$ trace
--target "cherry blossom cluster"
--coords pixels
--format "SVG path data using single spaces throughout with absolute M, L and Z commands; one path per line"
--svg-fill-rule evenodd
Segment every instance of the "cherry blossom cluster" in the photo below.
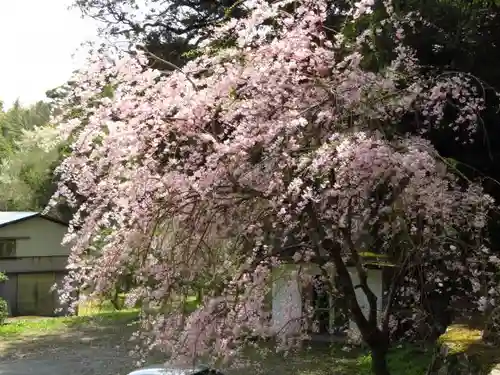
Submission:
M 88 67 L 74 78 L 78 83 L 69 99 L 81 108 L 76 117 L 67 116 L 59 125 L 62 134 L 72 140 L 72 152 L 57 169 L 62 179 L 54 203 L 61 196 L 78 208 L 65 241 L 72 246 L 70 270 L 63 296 L 68 298 L 74 288 L 90 288 L 98 296 L 113 286 L 122 273 L 132 270 L 135 286 L 128 299 L 151 307 L 144 316 L 145 339 L 151 347 L 160 347 L 177 358 L 189 359 L 208 353 L 228 359 L 253 338 L 274 335 L 269 298 L 277 266 L 292 259 L 300 265 L 295 275 L 303 283 L 310 282 L 309 265 L 321 257 L 329 268 L 337 253 L 347 265 L 359 249 L 384 253 L 412 272 L 407 259 L 416 267 L 426 267 L 428 279 L 470 278 L 475 281 L 486 275 L 483 260 L 491 264 L 482 244 L 487 216 L 494 202 L 478 185 L 461 182 L 428 141 L 411 135 L 386 136 L 406 114 L 418 112 L 424 121 L 415 125 L 422 131 L 441 124 L 443 107 L 452 98 L 462 112 L 454 126 L 473 131 L 483 104 L 469 80 L 455 76 L 432 79 L 421 75 L 414 53 L 404 44 L 404 27 L 411 27 L 412 19 L 395 14 L 387 1 L 387 24 L 392 26 L 395 37 L 395 57 L 389 66 L 374 72 L 362 68 L 363 53 L 369 31 L 348 42 L 340 32 L 332 42 L 325 35 L 326 2 L 321 0 L 251 1 L 253 9 L 247 19 L 233 20 L 213 31 L 214 39 L 232 33 L 239 36 L 235 47 L 208 52 L 168 75 L 148 68 L 145 54 L 93 56 Z M 201 278 L 210 286 L 198 310 L 186 313 L 185 298 Z M 290 316 L 299 323 L 299 340 L 310 330 L 311 308 L 304 306 L 304 317 Z M 351 12 L 353 18 L 367 16 L 373 1 L 358 1 Z M 471 287 L 467 298 L 480 302 L 481 291 Z M 114 95 L 102 95 L 104 87 L 112 87 Z M 413 304 L 417 304 L 419 290 L 415 286 Z M 283 255 L 289 247 L 295 249 L 289 258 Z

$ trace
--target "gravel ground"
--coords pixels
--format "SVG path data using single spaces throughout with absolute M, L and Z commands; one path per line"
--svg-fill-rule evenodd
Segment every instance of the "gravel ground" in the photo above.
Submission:
M 6 336 L 0 338 L 0 375 L 126 375 L 136 368 L 136 358 L 129 355 L 135 344 L 129 340 L 134 329 L 126 324 L 113 323 L 105 326 L 99 324 L 71 327 L 62 333 L 38 334 L 13 338 Z M 273 356 L 262 356 L 259 352 L 251 356 L 259 366 L 252 366 L 245 369 L 223 371 L 229 375 L 327 375 L 352 373 L 339 370 L 344 368 L 342 362 L 332 363 L 325 359 L 332 359 L 331 353 L 320 350 L 314 356 L 304 355 L 293 356 L 285 359 Z M 160 364 L 165 361 L 165 357 L 158 355 L 153 355 L 147 360 L 147 364 Z
M 108 352 L 100 350 L 93 350 L 83 350 L 77 354 L 69 355 L 56 359 L 50 359 L 46 356 L 35 356 L 28 358 L 3 360 L 0 364 L 0 374 L 5 375 L 28 375 L 32 374 L 43 375 L 64 375 L 68 374 L 83 375 L 98 374 L 107 375 L 116 374 L 125 375 L 133 368 L 133 364 L 121 358 L 117 358 L 115 353 Z
M 116 327 L 114 332 L 101 331 L 91 332 L 73 332 L 68 334 L 40 336 L 0 342 L 0 375 L 98 375 L 126 375 L 135 368 L 135 359 L 129 356 L 129 350 L 134 346 L 128 341 L 129 333 L 121 332 Z

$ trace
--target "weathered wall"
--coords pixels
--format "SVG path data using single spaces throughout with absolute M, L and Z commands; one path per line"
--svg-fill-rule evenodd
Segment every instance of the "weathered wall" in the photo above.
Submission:
M 13 259 L 0 259 L 0 271 L 7 273 L 39 272 L 58 271 L 64 271 L 67 263 L 67 256 L 46 257 L 38 256 L 33 257 L 25 257 Z
M 286 264 L 273 270 L 272 301 L 272 318 L 274 331 L 277 332 L 285 328 L 290 333 L 298 331 L 298 325 L 292 321 L 298 318 L 302 315 L 302 297 L 301 290 L 297 280 L 290 277 L 297 268 L 296 264 Z M 368 285 L 377 296 L 378 308 L 380 312 L 382 308 L 383 283 L 381 270 L 369 270 L 368 271 Z M 356 291 L 356 296 L 359 304 L 366 317 L 369 311 L 369 306 L 366 297 L 359 287 Z M 349 323 L 349 335 L 352 340 L 356 340 L 359 336 L 359 332 L 355 323 L 351 320 Z M 312 275 L 319 274 L 319 268 L 309 264 L 308 273 Z M 356 272 L 352 268 L 350 274 L 354 286 L 359 283 Z M 330 328 L 332 328 L 335 310 L 335 306 L 332 306 L 330 313 Z
M 67 230 L 66 226 L 39 217 L 35 217 L 27 220 L 5 226 L 0 229 L 0 238 L 12 238 L 17 239 L 16 244 L 16 257 L 30 257 L 53 256 L 67 256 L 69 253 L 69 248 L 61 245 L 62 240 Z
M 378 315 L 380 318 L 383 306 L 382 304 L 383 300 L 383 275 L 381 270 L 375 269 L 367 269 L 367 282 L 369 287 L 377 297 L 377 305 Z M 370 309 L 367 297 L 360 287 L 355 290 L 357 302 L 366 318 L 368 318 Z M 349 335 L 351 339 L 355 341 L 359 339 L 359 331 L 356 324 L 353 320 L 349 320 Z M 349 267 L 349 272 L 353 286 L 359 285 L 359 280 L 357 272 L 354 267 Z
M 0 297 L 4 298 L 7 302 L 9 307 L 9 315 L 14 316 L 19 315 L 18 308 L 18 300 L 19 296 L 18 291 L 18 274 L 7 274 L 9 279 L 4 283 L 0 283 Z M 47 304 L 50 304 L 54 306 L 54 309 L 62 308 L 61 311 L 54 311 L 54 316 L 63 316 L 68 314 L 68 310 L 66 306 L 60 304 L 57 292 L 50 292 L 50 290 L 47 290 Z M 63 279 L 66 274 L 62 272 L 55 273 L 55 281 L 58 289 L 62 284 Z
M 290 264 L 285 264 L 273 270 L 272 301 L 272 319 L 273 331 L 276 333 L 286 333 L 290 334 L 297 333 L 300 329 L 300 321 L 298 321 L 302 316 L 302 303 L 299 285 L 297 278 L 292 277 L 293 272 L 297 266 Z

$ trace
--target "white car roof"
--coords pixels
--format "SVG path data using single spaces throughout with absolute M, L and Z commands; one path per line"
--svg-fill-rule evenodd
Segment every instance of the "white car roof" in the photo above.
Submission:
M 161 365 L 154 365 L 148 367 L 136 370 L 129 373 L 128 375 L 193 375 L 208 369 L 207 367 L 203 366 L 192 368 L 168 367 Z

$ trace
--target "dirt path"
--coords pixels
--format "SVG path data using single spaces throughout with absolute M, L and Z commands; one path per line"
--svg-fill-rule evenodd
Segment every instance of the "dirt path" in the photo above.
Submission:
M 131 332 L 115 327 L 110 329 L 81 330 L 55 335 L 49 335 L 26 337 L 9 340 L 4 338 L 0 344 L 0 375 L 94 375 L 125 375 L 134 369 L 136 359 L 129 356 L 129 351 L 134 348 L 134 344 L 128 341 Z
M 64 375 L 68 374 L 82 375 L 84 374 L 89 375 L 93 374 L 112 375 L 118 374 L 123 375 L 127 374 L 133 367 L 133 363 L 127 360 L 127 356 L 117 357 L 117 352 L 108 352 L 101 350 L 88 349 L 60 357 L 56 359 L 48 356 L 35 355 L 28 358 L 2 360 L 0 364 L 0 374 L 5 375 L 29 375 L 33 374 L 42 375 Z
M 137 358 L 129 355 L 130 351 L 134 349 L 136 343 L 129 340 L 135 329 L 132 322 L 98 321 L 69 325 L 60 331 L 48 330 L 30 331 L 22 335 L 12 336 L 4 335 L 0 337 L 0 375 L 126 375 L 135 369 Z M 267 375 L 325 375 L 355 373 L 342 371 L 343 367 L 348 368 L 349 361 L 356 361 L 356 356 L 349 359 L 345 357 L 346 362 L 326 361 L 333 358 L 329 348 L 325 357 L 325 351 L 314 352 L 312 356 L 306 353 L 286 359 L 274 356 L 263 356 L 261 352 L 250 355 L 257 365 L 241 369 L 231 369 L 223 372 L 229 375 L 254 375 L 258 374 Z M 153 355 L 147 360 L 147 364 L 160 364 L 165 362 L 165 357 L 159 354 Z

